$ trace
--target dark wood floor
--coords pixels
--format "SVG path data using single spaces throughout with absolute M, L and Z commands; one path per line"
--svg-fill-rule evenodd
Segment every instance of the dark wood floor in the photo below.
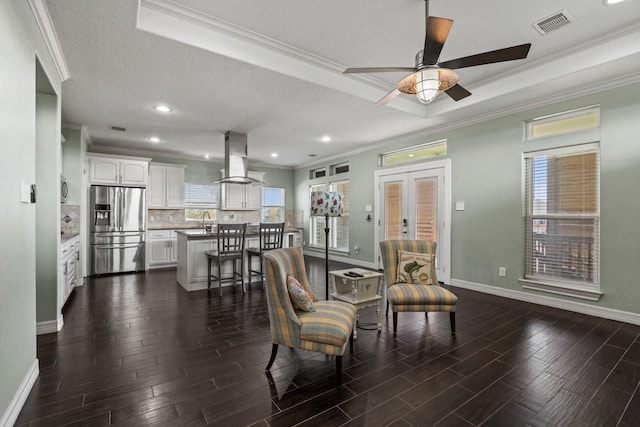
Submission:
M 388 317 L 379 336 L 374 330 L 360 330 L 352 355 L 344 355 L 344 387 L 335 388 L 334 361 L 320 354 L 281 349 L 270 376 L 264 375 L 271 348 L 265 295 L 256 283 L 248 294 L 227 292 L 223 297 L 208 296 L 206 291 L 187 293 L 176 282 L 175 269 L 88 279 L 85 286 L 75 290 L 64 312 L 65 326 L 61 333 L 38 336 L 40 375 L 18 419 L 17 425 L 40 426 L 172 425 L 271 426 L 314 425 L 419 426 L 640 426 L 640 327 L 458 289 L 457 336 L 451 338 L 447 313 L 430 313 L 427 322 L 423 313 L 400 313 L 398 334 L 394 338 Z M 324 295 L 324 263 L 314 259 L 309 267 L 311 276 L 318 280 L 318 295 Z M 376 318 L 373 308 L 362 310 L 363 329 Z

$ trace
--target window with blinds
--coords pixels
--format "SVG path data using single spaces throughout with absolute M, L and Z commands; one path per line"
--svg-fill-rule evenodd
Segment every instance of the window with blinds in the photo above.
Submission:
M 213 221 L 217 219 L 217 210 L 219 207 L 219 195 L 220 187 L 216 184 L 202 184 L 185 182 L 184 186 L 185 200 L 185 220 L 201 220 L 206 210 Z
M 524 154 L 525 168 L 524 184 L 525 196 L 525 242 L 526 246 L 525 279 L 548 284 L 561 288 L 576 289 L 599 292 L 599 145 L 594 143 L 528 153 Z

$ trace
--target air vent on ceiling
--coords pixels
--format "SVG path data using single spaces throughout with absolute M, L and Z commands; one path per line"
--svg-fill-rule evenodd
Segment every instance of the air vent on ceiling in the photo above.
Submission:
M 117 126 L 111 126 L 111 129 L 116 131 L 125 132 L 126 130 L 126 128 Z
M 558 29 L 574 21 L 574 20 L 565 9 L 550 16 L 532 24 L 535 29 L 542 35 L 544 35 L 550 32 Z

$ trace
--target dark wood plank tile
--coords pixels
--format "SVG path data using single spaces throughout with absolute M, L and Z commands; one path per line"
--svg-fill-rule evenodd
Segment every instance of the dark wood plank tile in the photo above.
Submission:
M 602 386 L 594 396 L 591 401 L 598 402 L 598 405 L 590 405 L 583 407 L 580 417 L 582 421 L 595 425 L 604 427 L 609 426 L 616 426 L 631 398 L 631 394 L 606 386 Z
M 482 423 L 494 414 L 494 413 L 518 394 L 518 390 L 502 382 L 498 381 L 473 397 L 464 404 L 454 411 L 456 415 L 473 424 L 478 425 Z
M 530 410 L 523 406 L 516 403 L 513 400 L 508 402 L 485 421 L 484 425 L 494 427 L 505 427 L 526 426 L 528 422 L 535 414 L 535 412 Z
M 361 415 L 386 401 L 395 397 L 411 387 L 412 383 L 402 377 L 396 377 L 389 381 L 381 384 L 366 392 L 358 395 L 351 399 L 339 405 L 340 409 L 351 418 L 355 418 Z
M 387 425 L 401 417 L 413 408 L 402 400 L 396 397 L 388 400 L 371 410 L 366 412 L 343 425 L 353 427 L 358 426 Z
M 450 336 L 448 313 L 401 313 L 399 334 L 393 335 L 390 316 L 383 317 L 383 332 L 361 330 L 353 353 L 344 356 L 344 387 L 336 389 L 334 358 L 316 353 L 281 349 L 269 376 L 263 372 L 272 348 L 264 292 L 256 284 L 247 295 L 226 287 L 222 297 L 208 295 L 206 291 L 187 293 L 176 282 L 175 268 L 136 274 L 127 274 L 87 279 L 84 287 L 76 289 L 64 310 L 65 326 L 61 332 L 37 337 L 40 374 L 21 412 L 17 426 L 81 425 L 86 426 L 129 425 L 200 426 L 208 424 L 265 426 L 292 425 L 457 425 L 605 425 L 620 421 L 620 427 L 637 425 L 640 418 L 638 390 L 640 359 L 640 327 L 461 289 L 454 289 L 459 298 L 456 336 Z M 324 261 L 310 257 L 306 263 L 311 280 L 323 294 Z M 363 323 L 375 321 L 375 310 L 368 308 L 360 312 Z M 330 261 L 331 270 L 352 267 Z
M 450 414 L 474 396 L 472 392 L 456 385 L 454 385 L 431 399 L 425 402 L 412 411 L 411 411 L 402 418 L 412 425 L 433 425 Z
M 333 408 L 318 415 L 314 417 L 310 418 L 299 424 L 296 425 L 299 427 L 305 426 L 310 427 L 320 426 L 327 427 L 336 427 L 344 425 L 351 420 L 346 414 L 336 407 Z M 265 427 L 269 427 L 269 425 L 263 419 Z

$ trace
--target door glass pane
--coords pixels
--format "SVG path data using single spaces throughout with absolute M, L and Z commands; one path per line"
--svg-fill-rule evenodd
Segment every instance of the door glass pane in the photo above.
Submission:
M 385 228 L 384 232 L 385 240 L 398 239 L 402 239 L 402 195 L 402 182 L 389 182 L 384 184 L 384 203 L 385 215 L 384 220 Z
M 417 179 L 415 182 L 415 195 L 416 204 L 415 227 L 415 238 L 419 240 L 426 240 L 437 241 L 437 196 L 438 190 L 436 177 L 429 178 Z

